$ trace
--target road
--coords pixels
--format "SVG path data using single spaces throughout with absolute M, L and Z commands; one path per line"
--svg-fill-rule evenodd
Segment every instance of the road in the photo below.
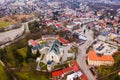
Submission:
M 87 40 L 84 44 L 79 46 L 79 52 L 78 50 L 79 53 L 77 57 L 77 61 L 83 72 L 84 73 L 85 73 L 88 78 L 88 80 L 96 80 L 96 79 L 92 74 L 89 69 L 86 63 L 86 51 L 88 47 L 92 44 L 94 40 L 93 37 L 93 31 L 89 30 L 86 29 L 86 33 L 85 34 L 83 33 L 87 38 Z M 85 27 L 87 26 L 83 26 Z M 85 29 L 86 28 L 84 28 L 84 29 Z
M 15 29 L 5 32 L 0 33 L 0 48 L 2 48 L 6 47 L 6 46 L 11 44 L 12 43 L 13 43 L 18 40 L 23 38 L 26 36 L 24 34 L 31 31 L 29 29 L 28 23 L 35 21 L 37 19 L 34 19 L 27 22 L 23 23 L 22 24 L 21 28 Z M 16 38 L 16 36 L 17 36 L 17 37 Z

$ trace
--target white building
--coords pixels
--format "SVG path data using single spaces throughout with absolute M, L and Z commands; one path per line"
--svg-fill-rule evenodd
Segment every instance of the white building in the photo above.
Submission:
M 97 41 L 96 44 L 93 44 L 93 48 L 95 52 L 100 54 L 107 55 L 114 55 L 114 53 L 116 53 L 118 48 L 115 46 L 109 44 L 101 41 Z
M 59 40 L 55 40 L 53 44 L 49 50 L 46 56 L 46 61 L 52 61 L 56 63 L 60 63 L 60 59 L 62 56 L 64 51 L 63 50 L 58 41 Z
M 82 72 L 81 71 L 77 71 L 79 72 L 76 72 L 67 76 L 67 80 L 74 80 L 75 77 L 81 77 L 82 76 Z

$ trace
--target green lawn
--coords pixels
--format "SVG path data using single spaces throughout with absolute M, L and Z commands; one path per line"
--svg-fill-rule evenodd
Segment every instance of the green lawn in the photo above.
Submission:
M 0 62 L 0 80 L 10 80 L 3 67 Z
M 18 76 L 19 76 L 20 80 L 51 80 L 49 78 L 51 77 L 48 75 L 43 75 L 34 73 L 26 72 L 22 72 L 20 73 L 20 72 L 15 74 Z
M 11 23 L 0 20 L 0 28 L 6 27 L 10 25 L 11 25 Z
M 23 57 L 26 57 L 27 48 L 25 47 L 17 50 Z
M 55 65 L 54 69 L 63 68 L 68 67 L 68 63 L 64 63 L 66 64 L 61 64 Z

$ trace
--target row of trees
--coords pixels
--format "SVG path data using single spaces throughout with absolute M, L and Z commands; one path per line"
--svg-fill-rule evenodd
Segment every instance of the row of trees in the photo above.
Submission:
M 6 61 L 4 62 L 9 62 L 9 57 L 7 53 L 6 49 L 0 49 L 0 59 Z
M 29 63 L 31 61 L 35 61 L 36 58 L 40 56 L 40 54 L 38 50 L 37 51 L 36 55 L 35 53 L 34 55 L 31 51 L 31 47 L 29 46 L 27 46 L 26 58 L 26 62 Z

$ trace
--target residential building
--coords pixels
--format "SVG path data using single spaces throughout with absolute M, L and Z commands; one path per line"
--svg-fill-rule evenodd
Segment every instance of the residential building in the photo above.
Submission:
M 28 41 L 28 45 L 31 46 L 31 51 L 34 55 L 35 54 L 38 52 L 36 51 L 40 51 L 42 47 L 42 46 L 35 41 L 31 39 Z
M 114 53 L 116 53 L 118 49 L 117 47 L 107 43 L 101 41 L 97 41 L 93 44 L 93 48 L 94 50 L 97 54 L 108 55 L 114 55 Z
M 52 72 L 52 80 L 72 80 L 76 79 L 81 80 L 88 80 L 88 79 L 85 74 L 81 71 L 79 66 L 76 61 L 71 61 L 69 65 L 71 65 L 69 67 L 59 70 Z
M 88 56 L 88 64 L 91 65 L 95 66 L 108 65 L 110 66 L 114 64 L 114 58 L 112 56 L 108 55 L 97 55 L 95 51 L 93 50 L 91 51 L 89 51 Z
M 42 38 L 42 40 L 52 40 L 56 39 L 57 36 L 55 35 L 43 35 Z

